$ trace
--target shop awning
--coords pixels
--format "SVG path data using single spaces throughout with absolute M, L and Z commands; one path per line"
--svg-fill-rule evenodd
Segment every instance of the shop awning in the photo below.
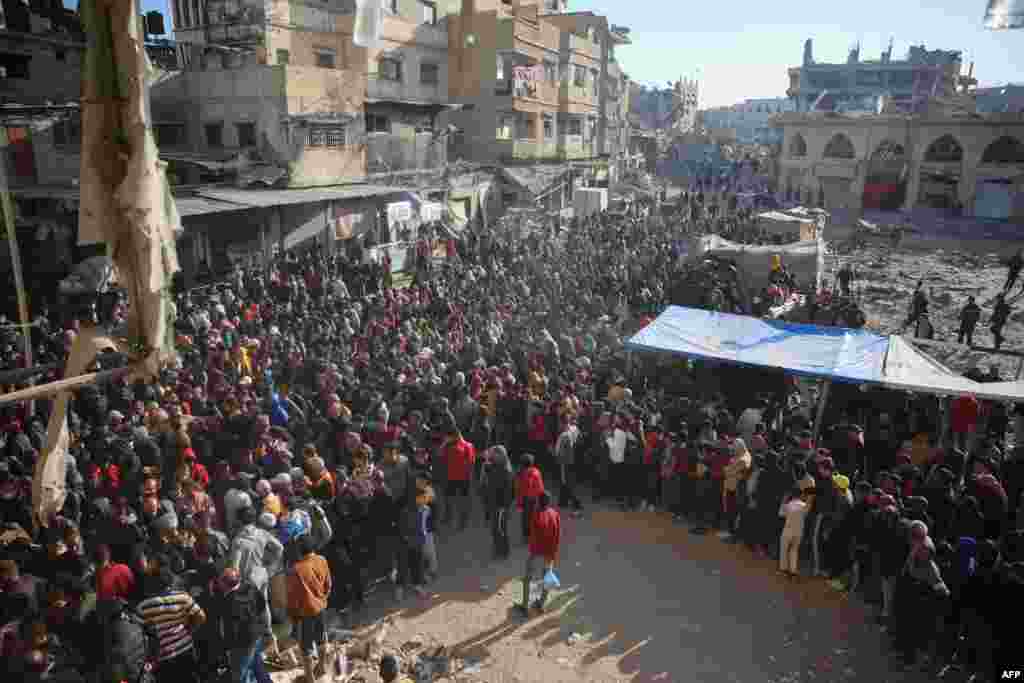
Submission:
M 223 213 L 250 209 L 250 207 L 234 203 L 226 202 L 200 197 L 176 197 L 175 202 L 179 215 L 183 218 L 219 213 Z
M 367 184 L 323 187 L 317 188 L 276 190 L 268 189 L 230 189 L 226 188 L 204 189 L 197 192 L 199 196 L 220 201 L 255 207 L 267 208 L 286 205 L 294 205 L 327 201 L 367 198 L 416 192 L 412 188 L 372 185 Z

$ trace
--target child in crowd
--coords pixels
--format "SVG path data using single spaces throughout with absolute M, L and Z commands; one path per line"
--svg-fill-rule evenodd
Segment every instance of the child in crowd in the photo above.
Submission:
M 534 463 L 534 456 L 526 453 L 523 457 L 523 468 L 517 479 L 517 505 L 522 513 L 522 531 L 524 544 L 529 541 L 530 523 L 533 513 L 537 508 L 537 500 L 545 490 L 543 478 L 541 473 Z
M 779 514 L 785 521 L 780 541 L 780 571 L 792 578 L 799 576 L 799 555 L 803 533 L 805 519 L 810 508 L 805 498 L 805 494 L 801 492 L 799 484 L 792 489 L 788 498 L 780 507 Z

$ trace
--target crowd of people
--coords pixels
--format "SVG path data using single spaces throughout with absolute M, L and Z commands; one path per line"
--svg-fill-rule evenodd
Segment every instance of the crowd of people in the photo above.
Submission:
M 951 404 L 954 445 L 938 434 L 938 401 L 862 392 L 829 399 L 845 411 L 829 418 L 818 442 L 812 437 L 811 406 L 799 383 L 775 374 L 654 358 L 628 364 L 622 341 L 668 303 L 674 282 L 684 275 L 678 214 L 640 218 L 599 216 L 576 221 L 566 233 L 539 231 L 517 240 L 492 228 L 475 229 L 451 244 L 444 265 L 419 250 L 411 285 L 395 289 L 385 269 L 317 251 L 280 258 L 265 270 L 237 270 L 219 285 L 179 296 L 175 364 L 151 382 L 112 381 L 78 390 L 70 413 L 71 455 L 66 458 L 68 496 L 61 513 L 37 529 L 30 508 L 31 474 L 45 444 L 45 402 L 4 407 L 0 467 L 0 670 L 5 680 L 109 682 L 227 680 L 266 683 L 283 624 L 300 645 L 308 682 L 325 670 L 325 613 L 334 609 L 358 619 L 371 583 L 384 577 L 402 603 L 446 569 L 436 534 L 458 534 L 482 518 L 489 526 L 495 559 L 513 553 L 512 519 L 527 546 L 520 610 L 543 609 L 560 545 L 559 510 L 583 514 L 586 483 L 595 500 L 670 513 L 700 534 L 712 529 L 779 559 L 781 571 L 795 577 L 804 565 L 881 605 L 879 615 L 909 660 L 926 651 L 938 663 L 983 676 L 1011 642 L 1010 604 L 1020 587 L 1022 454 L 1006 447 L 1007 408 L 961 398 Z M 78 313 L 77 319 L 44 322 L 31 330 L 41 364 L 61 362 L 80 326 L 109 323 Z M 7 368 L 19 367 L 17 330 L 5 329 L 2 350 Z

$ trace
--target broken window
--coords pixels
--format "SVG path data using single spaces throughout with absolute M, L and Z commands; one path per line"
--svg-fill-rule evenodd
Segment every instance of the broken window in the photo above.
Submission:
M 420 78 L 421 84 L 428 85 L 435 85 L 439 84 L 439 65 L 428 63 L 421 63 L 420 68 Z
M 398 82 L 402 80 L 402 63 L 396 59 L 390 58 L 381 58 L 378 64 L 378 74 L 380 79 Z
M 252 147 L 257 146 L 255 124 L 250 122 L 245 122 L 243 123 L 237 123 L 236 128 L 239 147 Z
M 554 117 L 550 114 L 543 114 L 543 131 L 545 139 L 550 139 L 554 137 Z
M 316 52 L 316 66 L 323 68 L 335 68 L 336 62 L 336 51 L 332 49 L 318 49 Z
M 388 117 L 380 115 L 367 113 L 365 116 L 365 125 L 367 133 L 390 133 L 390 122 Z
M 582 119 L 579 117 L 570 117 L 567 122 L 567 135 L 574 136 L 582 136 Z
M 55 147 L 78 147 L 81 143 L 81 124 L 80 119 L 77 115 L 69 118 L 57 121 L 52 128 L 53 132 L 53 142 Z
M 28 79 L 30 75 L 29 65 L 32 58 L 24 55 L 5 53 L 0 53 L 0 70 L 2 68 L 4 77 L 10 79 Z
M 187 140 L 186 132 L 187 130 L 184 123 L 170 123 L 166 124 L 154 124 L 154 132 L 158 147 L 172 147 L 184 145 Z
M 210 123 L 204 125 L 207 146 L 211 148 L 219 148 L 223 147 L 223 123 Z

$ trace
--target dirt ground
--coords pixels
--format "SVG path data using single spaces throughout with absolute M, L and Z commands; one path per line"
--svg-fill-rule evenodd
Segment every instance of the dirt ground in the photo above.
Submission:
M 915 674 L 893 673 L 882 637 L 865 607 L 830 589 L 823 580 L 786 581 L 776 573 L 774 563 L 711 536 L 694 536 L 663 513 L 632 513 L 593 507 L 579 520 L 563 515 L 563 541 L 559 572 L 563 587 L 552 595 L 544 614 L 532 613 L 529 619 L 516 616 L 510 608 L 520 596 L 525 547 L 517 546 L 508 562 L 491 562 L 488 534 L 481 521 L 467 531 L 440 539 L 441 575 L 426 598 L 408 597 L 398 605 L 389 586 L 374 593 L 357 635 L 391 616 L 394 625 L 385 639 L 383 650 L 400 656 L 408 667 L 418 653 L 444 644 L 452 658 L 451 675 L 432 679 L 486 683 L 651 681 L 717 683 L 814 683 L 858 681 L 924 681 Z M 378 681 L 370 667 L 357 661 L 353 680 Z M 296 671 L 274 674 L 275 683 L 289 683 L 301 677 Z
M 852 288 L 860 297 L 870 328 L 885 334 L 898 333 L 907 315 L 912 294 L 919 280 L 923 280 L 929 295 L 929 306 L 936 340 L 956 342 L 959 325 L 959 312 L 971 294 L 984 311 L 975 333 L 975 345 L 992 346 L 992 337 L 988 324 L 996 294 L 1002 291 L 1007 271 L 1004 263 L 1018 246 L 993 242 L 990 253 L 982 254 L 957 251 L 890 248 L 873 245 L 852 255 L 826 258 L 826 273 L 830 276 L 849 260 L 854 265 L 857 278 Z M 997 364 L 1003 379 L 1014 379 L 1017 369 L 1018 359 L 981 353 L 963 346 L 951 351 L 928 350 L 931 355 L 954 370 L 965 371 L 974 364 L 986 369 L 991 363 Z M 1017 283 L 1008 300 L 1014 310 L 1004 330 L 1004 348 L 1019 350 L 1024 339 L 1024 301 L 1019 300 L 1021 282 Z M 905 333 L 912 336 L 913 330 L 908 328 Z

